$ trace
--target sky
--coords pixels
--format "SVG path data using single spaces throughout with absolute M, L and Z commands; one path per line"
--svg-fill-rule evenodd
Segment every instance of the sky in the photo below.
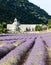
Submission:
M 35 4 L 46 11 L 50 16 L 51 14 L 51 0 L 28 0 L 31 2 Z

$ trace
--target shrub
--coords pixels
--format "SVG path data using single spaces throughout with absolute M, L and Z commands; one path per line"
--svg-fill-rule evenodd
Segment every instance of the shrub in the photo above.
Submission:
M 47 26 L 49 27 L 47 28 L 51 28 L 51 19 L 49 19 L 48 22 Z
M 42 31 L 43 30 L 42 26 L 36 25 L 35 30 L 36 31 Z
M 6 29 L 7 24 L 4 22 L 2 23 L 0 23 L 0 33 L 7 33 L 7 27 Z

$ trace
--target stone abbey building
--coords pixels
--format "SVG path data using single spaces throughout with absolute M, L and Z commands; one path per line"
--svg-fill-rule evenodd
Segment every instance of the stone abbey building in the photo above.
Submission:
M 26 31 L 35 31 L 35 29 L 36 25 L 42 26 L 42 24 L 21 24 L 18 22 L 16 18 L 15 18 L 13 23 L 11 24 L 7 24 L 7 29 L 12 32 L 19 31 L 23 32 Z

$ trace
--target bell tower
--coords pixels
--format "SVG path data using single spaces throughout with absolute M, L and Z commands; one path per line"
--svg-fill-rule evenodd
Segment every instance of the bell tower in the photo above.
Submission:
M 15 17 L 14 22 L 17 22 L 17 18 L 16 19 Z
M 15 18 L 13 23 L 15 26 L 19 26 L 20 23 L 18 22 L 17 18 Z

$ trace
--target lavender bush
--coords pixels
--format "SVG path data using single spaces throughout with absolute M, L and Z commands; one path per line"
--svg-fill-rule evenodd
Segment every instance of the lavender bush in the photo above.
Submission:
M 46 61 L 45 63 L 46 59 L 47 55 L 46 56 L 47 52 L 46 54 L 46 49 L 44 45 L 44 44 L 40 38 L 39 36 L 36 40 L 34 47 L 32 49 L 31 54 L 30 52 L 29 56 L 26 61 L 23 65 L 46 65 Z
M 16 48 L 8 54 L 2 59 L 0 61 L 0 65 L 19 65 L 19 61 L 21 61 L 22 55 L 23 57 L 25 53 L 31 48 L 34 43 L 31 41 L 35 41 L 33 40 L 25 42 Z

